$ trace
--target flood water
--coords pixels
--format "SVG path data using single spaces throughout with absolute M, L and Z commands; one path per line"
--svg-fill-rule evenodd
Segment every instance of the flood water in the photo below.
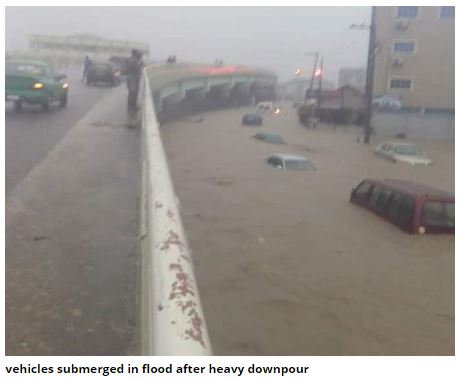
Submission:
M 176 191 L 181 203 L 184 225 L 193 253 L 197 279 L 214 353 L 218 355 L 454 355 L 454 237 L 450 235 L 410 235 L 363 209 L 349 203 L 350 190 L 365 178 L 388 178 L 407 179 L 454 192 L 454 143 L 417 141 L 435 161 L 431 167 L 413 167 L 384 160 L 373 153 L 373 146 L 383 140 L 374 137 L 370 145 L 364 145 L 358 128 L 319 126 L 315 129 L 307 129 L 298 123 L 294 109 L 287 106 L 280 115 L 266 115 L 263 128 L 241 126 L 241 117 L 250 107 L 207 113 L 164 125 L 162 133 Z M 318 168 L 316 172 L 281 171 L 268 166 L 264 161 L 272 153 L 289 153 L 308 156 Z M 251 137 L 262 130 L 280 133 L 289 144 L 277 145 L 258 141 Z

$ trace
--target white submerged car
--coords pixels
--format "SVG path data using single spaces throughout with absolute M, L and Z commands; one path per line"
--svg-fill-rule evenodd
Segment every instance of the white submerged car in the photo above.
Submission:
M 422 165 L 427 166 L 433 163 L 432 161 L 421 148 L 417 145 L 412 143 L 396 142 L 386 142 L 376 146 L 374 150 L 376 154 L 377 154 L 394 162 L 404 162 L 413 165 Z

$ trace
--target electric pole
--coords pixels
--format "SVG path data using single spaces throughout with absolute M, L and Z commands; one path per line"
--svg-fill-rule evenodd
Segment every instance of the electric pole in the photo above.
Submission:
M 319 83 L 318 94 L 318 108 L 320 108 L 321 102 L 322 87 L 323 69 L 323 58 L 321 58 L 320 65 Z
M 313 55 L 315 56 L 315 60 L 313 68 L 310 82 L 310 86 L 308 90 L 305 95 L 305 101 L 307 98 L 307 94 L 312 95 L 313 86 L 314 82 L 315 74 L 319 56 L 319 51 L 314 51 L 316 52 L 308 52 L 305 54 L 309 55 Z
M 354 24 L 350 26 L 351 29 L 368 30 L 370 31 L 369 36 L 369 42 L 368 55 L 366 75 L 366 84 L 365 91 L 366 103 L 366 107 L 364 131 L 364 142 L 369 143 L 371 131 L 372 117 L 372 108 L 373 86 L 375 59 L 376 26 L 375 23 L 376 12 L 376 8 L 374 5 L 372 8 L 371 20 L 371 24 L 367 26 L 363 24 L 359 25 Z

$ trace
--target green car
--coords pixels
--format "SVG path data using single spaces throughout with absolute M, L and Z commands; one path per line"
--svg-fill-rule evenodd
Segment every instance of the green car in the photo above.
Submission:
M 6 72 L 6 83 L 5 87 L 6 93 L 6 102 L 13 102 L 16 110 L 21 112 L 23 103 L 34 104 L 40 105 L 44 111 L 49 111 L 50 106 L 53 102 L 57 101 L 61 107 L 66 106 L 68 97 L 68 83 L 62 81 L 67 77 L 64 75 L 55 75 L 51 66 L 47 63 L 39 60 L 19 59 L 6 60 L 5 74 Z

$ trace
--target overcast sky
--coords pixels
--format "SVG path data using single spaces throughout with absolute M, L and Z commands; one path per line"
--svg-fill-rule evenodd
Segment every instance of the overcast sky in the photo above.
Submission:
M 152 59 L 164 59 L 170 54 L 176 54 L 178 59 L 206 62 L 212 62 L 217 58 L 222 58 L 225 63 L 250 64 L 274 70 L 282 80 L 291 79 L 296 68 L 301 68 L 306 76 L 310 75 L 314 58 L 307 56 L 306 52 L 319 50 L 324 59 L 325 77 L 336 81 L 339 67 L 362 67 L 366 64 L 368 32 L 348 29 L 352 23 L 370 22 L 370 7 L 104 7 L 6 7 L 6 49 L 28 49 L 28 34 L 35 33 L 65 35 L 87 33 L 96 34 L 105 38 L 142 41 L 150 44 Z

